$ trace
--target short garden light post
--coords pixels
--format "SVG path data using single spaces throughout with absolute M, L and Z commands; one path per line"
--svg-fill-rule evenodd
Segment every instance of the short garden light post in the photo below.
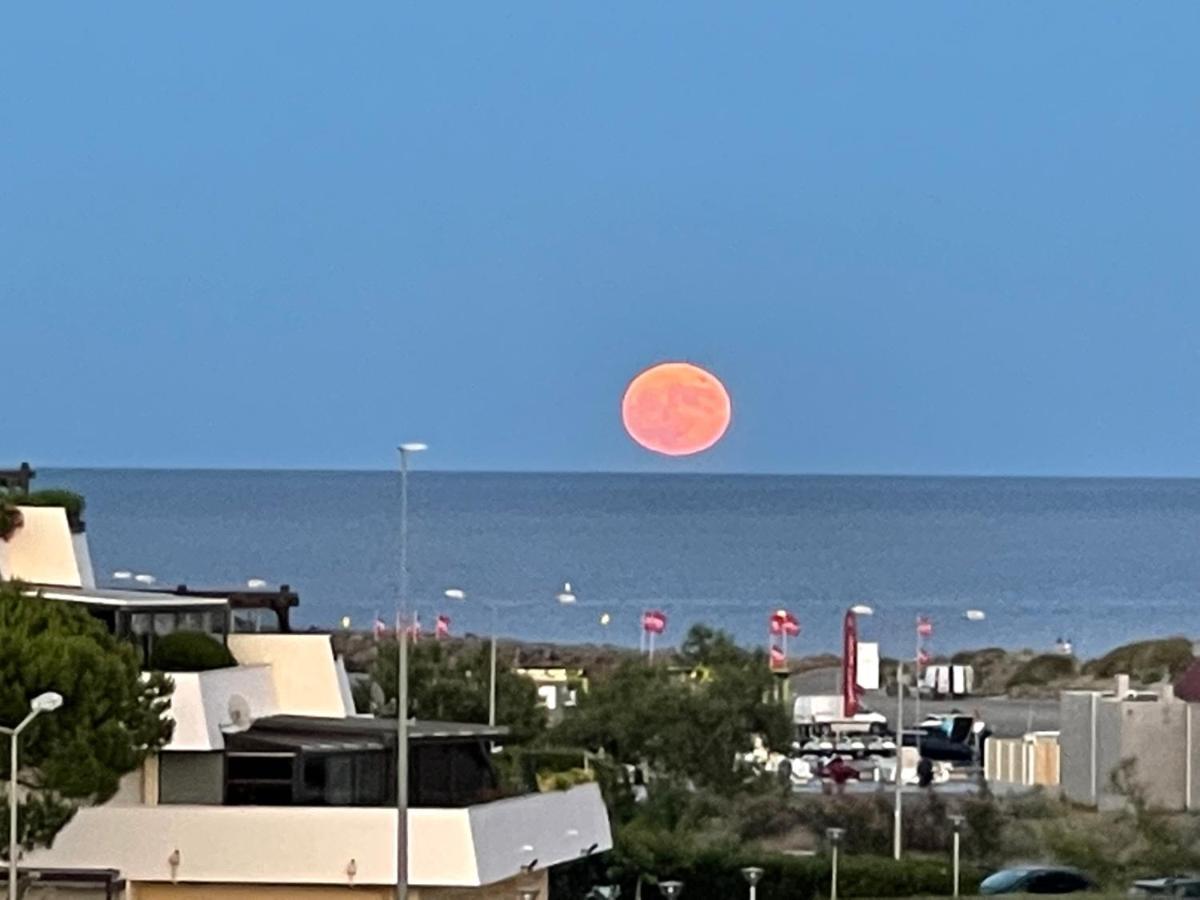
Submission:
M 960 898 L 960 856 L 961 830 L 965 820 L 963 815 L 951 815 L 950 820 L 953 827 L 953 898 Z
M 831 846 L 831 877 L 830 900 L 837 900 L 838 896 L 838 855 L 840 842 L 846 831 L 841 828 L 827 828 L 826 834 Z
M 19 741 L 20 734 L 39 714 L 52 712 L 62 707 L 63 697 L 55 692 L 46 692 L 31 700 L 29 713 L 15 727 L 9 728 L 0 726 L 0 734 L 8 735 L 10 742 L 10 781 L 8 793 L 9 825 L 8 895 L 9 900 L 17 900 L 17 891 L 19 870 L 18 865 L 18 801 Z
M 539 897 L 540 891 L 534 888 L 527 888 L 518 890 L 518 900 L 535 900 Z
M 749 885 L 749 900 L 756 900 L 757 897 L 756 888 L 764 873 L 763 869 L 759 867 L 745 867 L 740 870 Z
M 680 881 L 664 881 L 659 883 L 660 891 L 667 900 L 673 900 L 681 895 L 683 888 L 683 883 Z

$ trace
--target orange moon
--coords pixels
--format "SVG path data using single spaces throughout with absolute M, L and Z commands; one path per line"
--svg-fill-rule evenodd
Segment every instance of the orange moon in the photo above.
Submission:
M 718 378 L 700 367 L 685 362 L 665 362 L 647 369 L 635 377 L 626 389 L 622 403 L 622 416 L 625 429 L 634 441 L 649 450 L 671 456 L 683 456 L 699 453 L 715 445 L 725 433 L 731 421 L 731 401 L 728 393 Z

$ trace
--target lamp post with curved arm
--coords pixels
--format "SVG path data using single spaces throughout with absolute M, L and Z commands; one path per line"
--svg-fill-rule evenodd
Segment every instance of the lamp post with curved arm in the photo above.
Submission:
M 10 742 L 10 781 L 8 793 L 9 821 L 8 900 L 17 900 L 17 890 L 19 873 L 18 858 L 18 794 L 19 742 L 20 734 L 38 715 L 58 710 L 63 705 L 63 696 L 54 692 L 46 692 L 34 698 L 30 704 L 30 711 L 16 726 L 11 728 L 0 726 L 0 734 L 8 735 Z

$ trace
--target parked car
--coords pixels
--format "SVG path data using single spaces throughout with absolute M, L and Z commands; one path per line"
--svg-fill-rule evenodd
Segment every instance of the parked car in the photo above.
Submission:
M 1194 876 L 1174 876 L 1151 879 L 1146 879 L 1135 881 L 1127 894 L 1131 897 L 1162 896 L 1185 897 L 1200 897 L 1200 877 Z
M 987 877 L 980 885 L 980 893 L 984 895 L 1009 894 L 1067 894 L 1095 890 L 1097 885 L 1089 877 L 1075 869 L 1060 867 L 1041 866 L 1037 867 L 1018 867 L 1001 870 Z

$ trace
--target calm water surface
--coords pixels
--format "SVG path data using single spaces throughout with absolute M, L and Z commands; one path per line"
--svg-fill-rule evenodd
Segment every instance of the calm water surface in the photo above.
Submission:
M 1080 653 L 1093 654 L 1136 637 L 1192 634 L 1200 592 L 1200 480 L 1123 480 L 415 473 L 411 477 L 411 597 L 426 624 L 440 611 L 451 614 L 454 631 L 487 631 L 483 600 L 499 603 L 502 632 L 526 638 L 637 643 L 639 611 L 653 605 L 669 614 L 667 643 L 698 619 L 731 629 L 743 642 L 764 641 L 767 612 L 781 604 L 796 611 L 804 627 L 796 652 L 836 649 L 840 611 L 850 603 L 870 602 L 878 614 L 864 623 L 865 636 L 882 640 L 885 652 L 911 652 L 913 618 L 921 612 L 934 616 L 936 649 L 989 645 L 1048 647 L 1060 636 L 1070 636 Z M 399 488 L 396 474 L 374 472 L 42 470 L 37 483 L 69 487 L 87 494 L 90 542 L 98 576 L 122 569 L 151 573 L 166 584 L 235 585 L 255 576 L 300 590 L 299 624 L 332 627 L 345 614 L 360 628 L 392 609 L 397 591 Z M 563 580 L 573 581 L 580 602 L 560 608 L 552 597 Z M 471 596 L 464 604 L 440 599 L 446 587 L 461 587 Z M 960 613 L 970 607 L 987 611 L 985 623 L 967 622 Z M 607 629 L 598 620 L 605 611 L 613 617 Z

